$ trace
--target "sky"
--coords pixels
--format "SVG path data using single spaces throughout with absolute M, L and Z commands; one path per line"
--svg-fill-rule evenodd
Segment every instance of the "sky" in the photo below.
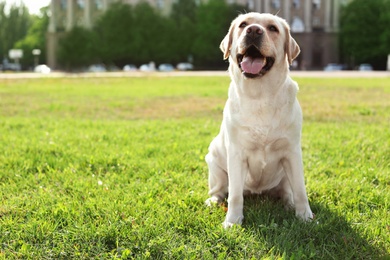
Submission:
M 10 5 L 15 3 L 20 4 L 20 2 L 24 2 L 24 3 L 28 8 L 31 14 L 39 14 L 39 11 L 41 7 L 48 6 L 50 2 L 50 0 L 5 0 L 6 3 Z

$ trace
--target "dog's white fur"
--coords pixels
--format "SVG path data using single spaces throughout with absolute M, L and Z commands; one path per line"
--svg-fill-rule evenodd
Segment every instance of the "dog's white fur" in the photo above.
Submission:
M 221 203 L 228 194 L 228 209 L 226 218 L 223 224 L 225 228 L 242 223 L 244 193 L 262 193 L 267 192 L 281 197 L 287 206 L 295 208 L 296 216 L 306 221 L 313 218 L 305 189 L 300 139 L 302 123 L 302 112 L 296 97 L 298 86 L 288 75 L 289 65 L 300 52 L 299 46 L 291 36 L 289 27 L 285 20 L 270 14 L 249 13 L 238 16 L 232 23 L 228 33 L 221 43 L 220 47 L 225 59 L 229 59 L 229 71 L 231 79 L 228 98 L 224 110 L 223 119 L 219 133 L 210 144 L 206 159 L 209 169 L 209 198 L 205 203 Z M 254 25 L 264 30 L 262 42 L 258 48 L 262 55 L 275 58 L 272 68 L 263 75 L 252 78 L 245 77 L 236 58 L 237 54 L 245 51 L 245 40 L 247 28 Z

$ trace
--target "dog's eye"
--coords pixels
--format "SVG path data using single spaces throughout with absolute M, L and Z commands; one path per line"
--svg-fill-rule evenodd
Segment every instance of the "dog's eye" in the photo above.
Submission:
M 247 26 L 247 23 L 246 22 L 242 22 L 239 26 L 239 28 L 243 28 Z
M 274 32 L 279 32 L 276 26 L 272 25 L 270 25 L 269 27 L 268 25 L 268 30 Z

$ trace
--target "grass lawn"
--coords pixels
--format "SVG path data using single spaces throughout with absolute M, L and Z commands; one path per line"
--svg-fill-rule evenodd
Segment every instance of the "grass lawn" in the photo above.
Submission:
M 248 197 L 245 201 L 243 225 L 225 231 L 221 225 L 226 213 L 223 207 L 206 208 L 204 201 L 208 198 L 207 169 L 204 159 L 209 143 L 218 132 L 229 81 L 228 77 L 171 77 L 161 78 L 146 77 L 142 78 L 60 78 L 0 80 L 0 259 L 118 258 L 159 259 L 390 259 L 390 78 L 296 78 L 300 85 L 299 99 L 305 116 L 302 144 L 308 195 L 316 220 L 308 224 L 296 219 L 293 212 L 286 212 L 280 202 L 259 196 Z

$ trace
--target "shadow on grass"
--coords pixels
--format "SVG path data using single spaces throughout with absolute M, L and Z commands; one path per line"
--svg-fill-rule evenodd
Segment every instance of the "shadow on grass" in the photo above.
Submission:
M 245 216 L 243 227 L 248 230 L 252 230 L 259 240 L 266 244 L 270 252 L 276 251 L 285 258 L 302 259 L 310 258 L 317 259 L 388 259 L 389 256 L 384 248 L 376 247 L 354 229 L 351 224 L 343 217 L 321 204 L 311 203 L 311 207 L 316 216 L 315 220 L 309 223 L 306 223 L 296 218 L 293 211 L 285 211 L 281 202 L 262 196 L 250 196 L 245 198 L 244 214 Z

